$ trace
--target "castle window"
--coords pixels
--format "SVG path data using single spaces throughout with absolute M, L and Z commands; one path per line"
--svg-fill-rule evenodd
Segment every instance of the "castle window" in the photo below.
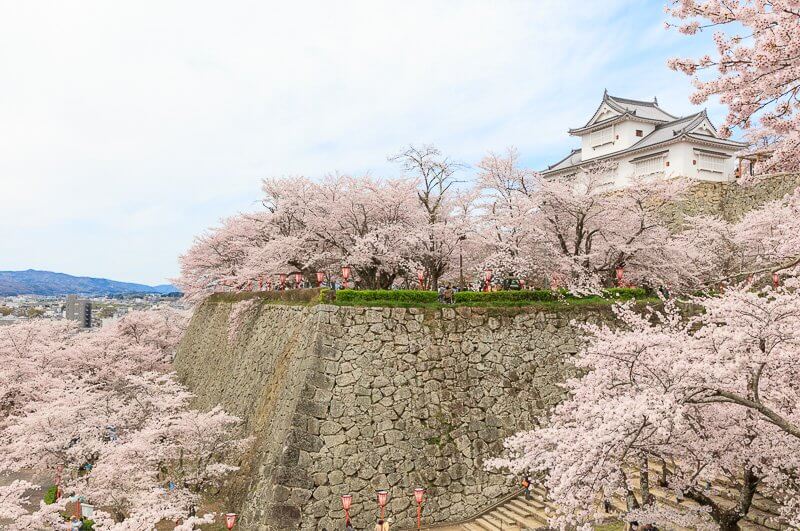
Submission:
M 700 171 L 704 171 L 716 173 L 724 173 L 724 157 L 701 153 L 698 156 L 698 168 Z
M 663 175 L 666 160 L 666 156 L 662 155 L 636 161 L 634 162 L 635 168 L 635 174 L 640 177 L 647 176 Z
M 637 130 L 639 129 L 635 130 L 635 135 L 638 137 L 643 137 L 643 130 Z
M 613 131 L 613 127 L 609 127 L 597 131 L 593 131 L 590 138 L 592 146 L 596 147 L 610 143 L 614 141 Z

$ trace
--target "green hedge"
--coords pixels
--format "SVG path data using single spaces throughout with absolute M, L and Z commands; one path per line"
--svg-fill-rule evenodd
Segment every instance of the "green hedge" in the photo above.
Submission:
M 538 302 L 555 301 L 563 298 L 559 293 L 548 290 L 521 290 L 519 291 L 476 292 L 456 292 L 454 299 L 456 303 L 504 302 Z
M 485 292 L 456 292 L 454 298 L 454 302 L 467 304 L 494 303 L 556 302 L 561 300 L 580 299 L 599 300 L 606 299 L 625 300 L 634 298 L 639 299 L 647 297 L 647 291 L 642 288 L 612 288 L 602 291 L 602 297 L 598 296 L 578 297 L 570 294 L 565 291 L 532 290 Z M 432 304 L 438 302 L 438 294 L 433 291 L 411 290 L 361 290 L 343 289 L 335 292 L 335 301 L 341 305 L 379 303 L 428 304 Z
M 565 291 L 537 290 L 532 290 L 485 292 L 459 292 L 455 294 L 455 303 L 473 303 L 532 302 L 553 302 L 561 300 L 590 299 L 602 300 L 607 299 L 623 300 L 644 298 L 648 296 L 647 291 L 642 288 L 611 288 L 602 291 L 602 296 L 591 296 L 581 297 L 570 294 Z
M 353 304 L 377 302 L 393 302 L 423 304 L 430 303 L 436 303 L 438 299 L 437 292 L 432 291 L 414 290 L 361 290 L 343 289 L 336 291 L 335 298 L 336 302 L 342 304 Z

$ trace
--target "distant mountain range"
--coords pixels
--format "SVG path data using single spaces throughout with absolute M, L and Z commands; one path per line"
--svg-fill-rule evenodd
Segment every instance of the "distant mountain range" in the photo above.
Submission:
M 53 295 L 78 294 L 92 296 L 128 294 L 164 294 L 179 291 L 174 286 L 167 284 L 155 286 L 115 281 L 101 278 L 83 277 L 72 276 L 67 274 L 34 270 L 22 271 L 0 271 L 0 296 L 10 296 L 27 294 L 36 295 Z

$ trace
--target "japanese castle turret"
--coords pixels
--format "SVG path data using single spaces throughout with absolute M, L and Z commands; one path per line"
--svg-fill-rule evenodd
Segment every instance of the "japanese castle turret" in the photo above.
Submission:
M 571 177 L 597 162 L 609 162 L 614 169 L 609 177 L 609 186 L 624 186 L 630 177 L 653 177 L 658 178 L 685 177 L 707 181 L 727 182 L 734 180 L 737 167 L 735 154 L 747 144 L 719 137 L 705 110 L 685 117 L 677 117 L 663 110 L 655 98 L 650 102 L 610 96 L 606 91 L 598 108 L 585 125 L 569 130 L 569 134 L 581 138 L 581 146 L 571 151 L 567 156 L 541 173 L 547 177 Z

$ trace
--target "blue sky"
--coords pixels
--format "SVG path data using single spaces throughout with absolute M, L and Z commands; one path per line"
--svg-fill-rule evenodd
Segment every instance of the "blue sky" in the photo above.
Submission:
M 605 87 L 614 95 L 647 100 L 656 95 L 663 108 L 676 115 L 699 110 L 689 104 L 690 79 L 665 67 L 669 56 L 696 56 L 710 50 L 710 36 L 689 38 L 664 29 L 664 0 L 413 1 L 269 2 L 142 1 L 137 2 L 0 0 L 0 270 L 32 268 L 156 284 L 178 274 L 177 256 L 190 245 L 193 237 L 224 216 L 258 207 L 260 178 L 303 174 L 314 178 L 333 171 L 393 176 L 400 172 L 385 158 L 409 143 L 433 143 L 454 158 L 473 165 L 488 151 L 517 146 L 526 165 L 539 169 L 562 158 L 577 143 L 565 130 L 583 124 L 594 111 Z M 715 124 L 724 116 L 724 109 L 712 102 L 707 107 Z

